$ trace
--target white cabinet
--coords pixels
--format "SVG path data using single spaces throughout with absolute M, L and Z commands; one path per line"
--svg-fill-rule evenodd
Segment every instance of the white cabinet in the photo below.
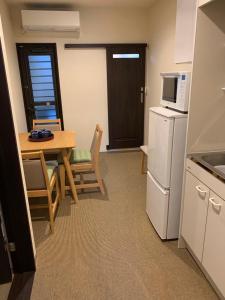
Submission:
M 207 213 L 209 193 L 209 188 L 202 183 L 197 178 L 187 171 L 186 174 L 185 190 L 184 203 L 183 215 L 182 234 L 183 237 L 199 261 L 201 261 L 202 257 L 204 241 Z
M 224 296 L 225 294 L 225 201 L 210 191 L 209 206 L 207 220 L 205 240 L 203 258 L 203 265 L 206 270 L 213 280 L 216 285 Z
M 181 228 L 181 235 L 186 242 L 188 247 L 194 255 L 202 269 L 214 285 L 221 296 L 225 297 L 225 199 L 225 183 L 220 180 L 194 162 L 187 158 L 186 165 L 185 182 L 182 225 Z
M 177 0 L 176 26 L 175 45 L 175 63 L 179 63 L 192 62 L 193 59 L 194 49 L 195 25 L 196 23 L 196 12 L 197 0 Z

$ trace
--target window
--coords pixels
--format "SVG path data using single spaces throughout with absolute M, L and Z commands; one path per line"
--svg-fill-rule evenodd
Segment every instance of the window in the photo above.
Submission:
M 32 127 L 32 123 L 33 119 L 53 119 L 60 118 L 62 121 L 62 114 L 60 94 L 56 49 L 55 44 L 19 44 L 17 47 L 20 66 L 21 77 L 23 88 L 24 101 L 27 121 L 29 131 Z
M 50 55 L 29 55 L 28 57 L 30 74 L 31 78 L 33 99 L 35 104 L 34 109 L 35 107 L 35 115 L 36 119 L 57 119 L 57 114 L 55 104 L 55 88 L 53 83 L 52 64 Z
M 113 54 L 113 58 L 116 59 L 139 59 L 140 55 L 137 53 L 131 53 L 129 54 Z

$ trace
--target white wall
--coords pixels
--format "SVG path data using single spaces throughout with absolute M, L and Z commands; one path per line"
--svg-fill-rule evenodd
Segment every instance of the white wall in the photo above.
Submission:
M 147 81 L 148 89 L 148 95 L 146 99 L 145 120 L 145 144 L 148 140 L 148 108 L 154 106 L 159 106 L 160 97 L 161 93 L 161 83 L 160 72 L 175 71 L 192 71 L 192 64 L 175 64 L 174 61 L 175 37 L 176 25 L 176 0 L 157 0 L 153 5 L 149 11 L 148 23 L 149 33 L 149 48 L 147 57 L 148 63 L 148 77 Z
M 7 51 L 6 50 L 7 62 L 8 71 L 7 73 L 8 83 L 11 95 L 11 99 L 13 103 L 15 109 L 16 119 L 17 126 L 19 131 L 24 131 L 27 129 L 24 109 L 22 92 L 21 87 L 19 71 L 16 50 L 12 29 L 9 15 L 8 10 L 4 1 L 0 0 L 0 13 L 2 20 L 2 25 L 4 33 L 5 39 L 5 44 Z
M 92 55 L 91 51 L 83 50 L 64 50 L 64 43 L 124 43 L 149 42 L 149 48 L 147 51 L 147 80 L 148 94 L 146 98 L 145 121 L 145 143 L 147 143 L 148 131 L 148 107 L 159 105 L 161 89 L 161 83 L 160 72 L 165 71 L 174 71 L 185 70 L 189 71 L 193 68 L 191 64 L 174 64 L 174 57 L 175 36 L 176 24 L 176 0 L 157 0 L 150 9 L 121 9 L 117 8 L 111 9 L 103 8 L 91 9 L 83 8 L 80 10 L 81 16 L 81 31 L 80 36 L 69 33 L 23 33 L 21 26 L 20 7 L 11 7 L 11 15 L 14 27 L 15 37 L 17 42 L 55 42 L 57 47 L 62 99 L 65 127 L 77 130 L 78 144 L 81 147 L 89 147 L 94 120 L 93 119 L 88 127 L 85 121 L 81 119 L 80 115 L 85 115 L 90 104 L 87 95 L 94 87 L 94 83 L 92 80 L 90 90 L 87 85 L 91 81 L 85 80 L 85 75 L 86 71 L 91 69 L 91 65 L 94 67 L 98 66 L 96 70 L 98 77 L 93 78 L 98 84 L 102 79 L 103 85 L 97 84 L 92 99 L 93 109 L 92 113 L 103 127 L 104 133 L 104 143 L 107 143 L 108 137 L 108 130 L 106 125 L 107 109 L 99 106 L 104 104 L 107 100 L 102 100 L 106 95 L 106 90 L 104 86 L 105 75 L 103 70 L 104 68 L 105 59 L 101 50 L 94 50 Z M 73 71 L 76 67 L 73 62 L 78 63 L 78 57 L 82 51 L 87 55 L 79 59 L 79 66 L 80 73 L 77 77 Z M 87 65 L 84 59 L 88 59 L 91 64 Z M 81 87 L 75 90 L 76 83 Z M 72 108 L 70 106 L 71 99 L 73 99 Z M 85 68 L 82 70 L 82 63 Z M 71 114 L 74 109 L 74 116 Z M 85 85 L 86 89 L 82 89 Z M 85 102 L 81 101 L 85 98 Z
M 224 59 L 225 51 L 224 47 L 225 43 L 225 20 L 224 16 L 225 8 L 225 2 L 221 0 L 211 3 L 198 10 L 197 30 L 196 37 L 194 61 L 193 74 L 193 78 L 188 129 L 187 149 L 188 153 L 220 150 L 224 151 L 225 147 L 225 136 L 224 132 L 225 124 L 225 94 L 222 88 L 225 87 L 225 61 Z
M 77 50 L 67 50 L 66 55 L 62 56 L 59 62 L 60 74 L 60 81 L 63 88 L 61 93 L 63 101 L 63 111 L 65 128 L 75 130 L 77 134 L 77 142 L 80 148 L 89 148 L 93 136 L 95 125 L 99 122 L 104 130 L 101 150 L 104 151 L 108 142 L 108 133 L 107 96 L 107 88 L 106 55 L 106 49 L 87 49 Z
M 57 44 L 57 49 L 62 102 L 65 128 L 75 130 L 77 134 L 78 147 L 89 148 L 95 124 L 99 123 L 103 128 L 104 133 L 103 136 L 102 151 L 108 142 L 108 124 L 106 70 L 106 61 L 105 50 L 101 49 L 65 50 L 63 44 L 68 43 L 142 43 L 147 41 L 148 21 L 148 13 L 147 9 L 128 9 L 114 8 L 108 9 L 104 8 L 92 9 L 80 9 L 81 27 L 81 31 L 80 36 L 69 33 L 23 33 L 21 27 L 20 8 L 16 7 L 11 7 L 11 15 L 14 27 L 16 42 L 34 42 L 47 43 L 52 42 Z

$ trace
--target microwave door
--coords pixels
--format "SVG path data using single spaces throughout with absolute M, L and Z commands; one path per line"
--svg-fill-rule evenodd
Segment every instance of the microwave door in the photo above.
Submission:
M 163 87 L 162 100 L 168 101 L 169 102 L 176 103 L 177 99 L 177 95 L 178 81 L 178 77 L 164 77 L 163 80 Z

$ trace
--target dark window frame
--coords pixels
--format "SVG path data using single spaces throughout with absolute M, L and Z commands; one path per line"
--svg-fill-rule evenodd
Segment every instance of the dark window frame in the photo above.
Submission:
M 53 55 L 53 63 L 52 67 L 54 80 L 53 85 L 55 82 L 56 100 L 55 104 L 58 115 L 57 118 L 61 118 L 62 130 L 64 127 L 62 105 L 60 86 L 59 74 L 58 65 L 58 60 L 56 43 L 16 43 L 18 58 L 21 78 L 22 90 L 23 92 L 24 106 L 26 117 L 27 125 L 29 132 L 32 128 L 32 124 L 30 116 L 31 112 L 31 102 L 32 96 L 31 92 L 32 88 L 32 84 L 30 74 L 27 72 L 28 68 L 26 59 L 26 55 L 23 50 L 26 49 L 25 51 L 29 51 L 40 55 L 44 54 L 48 54 Z

